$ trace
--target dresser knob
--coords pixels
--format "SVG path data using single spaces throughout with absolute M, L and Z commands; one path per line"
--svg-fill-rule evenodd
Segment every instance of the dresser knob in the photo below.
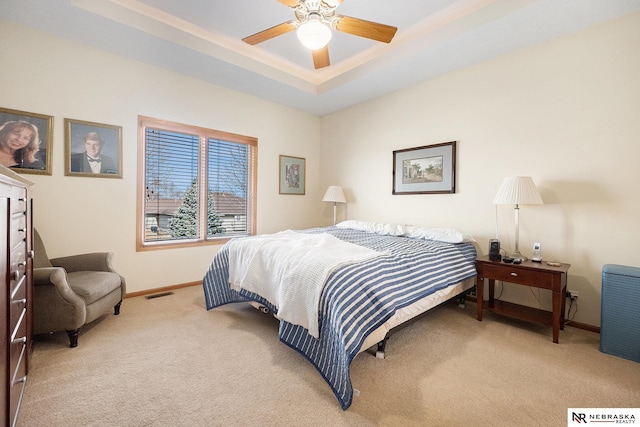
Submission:
M 516 277 L 519 275 L 515 272 L 511 272 L 510 275 Z
M 25 376 L 22 377 L 17 379 L 12 382 L 12 385 L 16 385 L 17 384 L 26 382 L 27 377 Z
M 12 344 L 19 343 L 26 343 L 27 339 L 26 337 L 22 337 L 12 340 Z

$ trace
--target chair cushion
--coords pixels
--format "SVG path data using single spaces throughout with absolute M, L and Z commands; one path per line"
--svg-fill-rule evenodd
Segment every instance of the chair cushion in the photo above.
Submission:
M 92 271 L 68 272 L 68 283 L 73 290 L 84 299 L 87 305 L 91 304 L 117 289 L 121 287 L 121 277 L 117 274 L 112 272 Z

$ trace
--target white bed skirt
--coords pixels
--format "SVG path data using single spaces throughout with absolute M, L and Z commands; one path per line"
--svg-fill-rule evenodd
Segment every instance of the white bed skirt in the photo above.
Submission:
M 365 340 L 358 353 L 360 353 L 368 349 L 384 339 L 388 332 L 393 328 L 398 326 L 456 296 L 473 287 L 475 283 L 475 276 L 459 283 L 440 290 L 408 306 L 398 310 L 394 315 L 382 325 L 371 333 Z M 252 306 L 264 312 L 270 312 L 257 302 L 249 301 Z
M 393 328 L 423 313 L 460 294 L 474 286 L 475 282 L 475 276 L 459 283 L 440 290 L 408 306 L 398 310 L 393 317 L 388 320 L 382 325 L 371 333 L 365 340 L 358 353 L 360 353 L 368 349 L 384 339 L 388 332 Z

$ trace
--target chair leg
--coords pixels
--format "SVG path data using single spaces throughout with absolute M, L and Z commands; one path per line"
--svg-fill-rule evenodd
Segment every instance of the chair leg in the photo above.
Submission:
M 114 308 L 114 315 L 119 315 L 120 313 L 120 309 L 122 301 L 121 301 L 115 305 Z
M 78 343 L 79 327 L 78 329 L 72 330 L 68 330 L 66 331 L 69 337 L 70 343 L 70 347 L 72 348 L 77 347 Z

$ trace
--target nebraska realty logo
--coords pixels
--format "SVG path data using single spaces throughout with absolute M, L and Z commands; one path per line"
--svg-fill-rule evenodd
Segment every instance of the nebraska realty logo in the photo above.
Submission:
M 606 424 L 620 424 L 635 425 L 640 416 L 640 408 L 569 408 L 567 412 L 569 426 L 582 425 L 591 423 Z

